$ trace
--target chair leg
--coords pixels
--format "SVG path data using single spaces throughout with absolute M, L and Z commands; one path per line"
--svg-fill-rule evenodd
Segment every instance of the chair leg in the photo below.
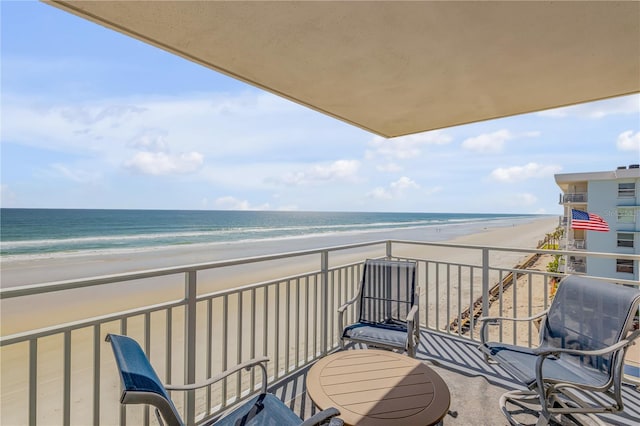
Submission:
M 504 415 L 511 425 L 516 426 L 525 426 L 515 419 L 507 407 L 507 403 L 511 402 L 524 408 L 532 411 L 531 415 L 536 415 L 532 412 L 539 412 L 536 426 L 544 426 L 549 424 L 549 418 L 542 414 L 540 408 L 540 400 L 537 392 L 528 390 L 513 390 L 503 394 L 499 401 L 500 408 Z M 527 407 L 524 404 L 534 405 L 536 409 Z
M 416 349 L 413 345 L 409 345 L 407 349 L 407 355 L 411 357 L 411 358 L 415 358 L 416 356 Z
M 537 422 L 536 421 L 536 426 L 545 426 L 549 425 L 549 419 L 541 412 Z

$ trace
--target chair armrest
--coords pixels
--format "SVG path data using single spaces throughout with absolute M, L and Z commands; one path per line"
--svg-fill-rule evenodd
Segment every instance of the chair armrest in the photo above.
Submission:
M 408 314 L 406 318 L 406 322 L 409 324 L 413 324 L 415 322 L 415 318 L 418 312 L 418 305 L 413 305 Z
M 341 313 L 345 311 L 347 307 L 357 301 L 359 297 L 359 292 L 354 298 L 346 302 L 338 308 L 338 313 Z
M 341 306 L 338 309 L 338 327 L 340 331 L 340 333 L 342 333 L 344 329 L 344 314 L 348 306 L 354 303 L 359 299 L 360 295 L 360 291 L 358 291 L 356 295 L 350 300 L 346 302 Z
M 205 381 L 193 384 L 177 385 L 166 384 L 165 387 L 167 390 L 180 391 L 184 391 L 197 389 L 208 386 L 225 378 L 232 374 L 244 369 L 248 371 L 253 367 L 258 366 L 262 369 L 262 393 L 266 393 L 267 383 L 267 373 L 265 364 L 269 361 L 269 357 L 258 357 L 237 365 L 214 376 Z
M 529 317 L 516 318 L 512 317 L 491 316 L 477 318 L 481 323 L 480 335 L 481 339 L 481 344 L 484 345 L 487 339 L 487 332 L 486 327 L 490 325 L 498 325 L 502 321 L 506 320 L 513 321 L 532 321 L 539 318 L 544 316 L 548 313 L 548 309 Z
M 341 413 L 335 408 L 331 407 L 331 408 L 326 409 L 317 413 L 311 417 L 305 420 L 301 424 L 301 426 L 312 426 L 319 425 L 336 416 Z
M 554 356 L 561 353 L 573 354 L 574 355 L 598 356 L 624 348 L 624 347 L 635 343 L 634 340 L 640 336 L 640 330 L 636 330 L 627 337 L 627 338 L 615 343 L 615 344 L 599 350 L 586 351 L 566 348 L 555 348 L 545 347 L 537 348 L 534 352 L 539 355 L 538 359 L 536 361 L 536 379 L 537 385 L 542 389 L 544 385 L 544 378 L 542 373 L 544 361 L 551 356 Z
M 482 317 L 478 318 L 478 321 L 483 322 L 490 322 L 490 325 L 497 325 L 500 321 L 504 320 L 519 321 L 531 321 L 541 317 L 548 313 L 548 309 L 535 315 L 528 317 L 500 317 L 502 316 Z
M 640 330 L 636 330 L 625 339 L 621 340 L 610 346 L 597 350 L 581 350 L 568 348 L 544 347 L 540 347 L 533 350 L 534 353 L 544 358 L 558 354 L 563 353 L 574 355 L 599 356 L 621 349 L 628 345 L 634 344 L 634 340 L 640 336 Z

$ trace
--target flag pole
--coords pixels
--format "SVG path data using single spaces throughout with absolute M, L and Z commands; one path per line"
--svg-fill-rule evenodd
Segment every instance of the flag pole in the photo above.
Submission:
M 568 251 L 569 249 L 568 240 L 570 225 L 572 209 L 570 202 L 567 206 L 566 218 L 565 241 L 565 250 Z M 569 258 L 568 254 L 565 254 L 564 257 L 565 264 L 564 273 L 568 275 L 568 268 Z

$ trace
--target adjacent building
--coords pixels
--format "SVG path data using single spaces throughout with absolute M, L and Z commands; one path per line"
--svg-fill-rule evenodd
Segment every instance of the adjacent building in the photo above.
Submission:
M 637 163 L 629 166 L 621 166 L 612 171 L 557 174 L 554 179 L 562 191 L 560 202 L 564 207 L 564 215 L 563 222 L 568 232 L 566 239 L 568 249 L 576 251 L 576 255 L 568 256 L 566 267 L 568 272 L 628 280 L 639 280 L 639 261 L 631 259 L 609 259 L 580 255 L 580 252 L 595 252 L 618 253 L 626 255 L 640 255 L 640 167 Z M 599 215 L 608 223 L 610 232 L 571 229 L 570 225 L 572 209 L 580 210 Z

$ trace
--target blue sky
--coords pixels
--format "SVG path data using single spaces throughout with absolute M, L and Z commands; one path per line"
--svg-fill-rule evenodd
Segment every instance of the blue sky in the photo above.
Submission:
M 221 209 L 521 213 L 561 214 L 553 174 L 611 170 L 621 165 L 640 163 L 640 96 L 635 95 L 386 140 L 84 20 L 41 3 L 1 1 L 1 207 L 64 208 Z

